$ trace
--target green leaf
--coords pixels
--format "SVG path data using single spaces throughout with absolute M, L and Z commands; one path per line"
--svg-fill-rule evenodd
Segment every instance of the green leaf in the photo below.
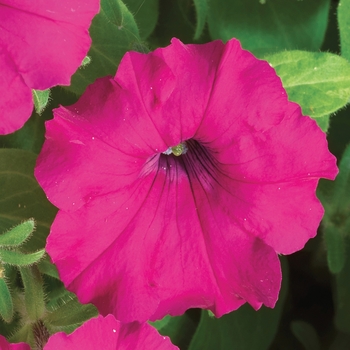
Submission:
M 329 268 L 332 273 L 339 273 L 343 268 L 345 261 L 346 254 L 345 249 L 345 240 L 346 236 L 350 236 L 350 159 L 350 145 L 348 145 L 345 150 L 339 165 L 339 173 L 337 177 L 333 182 L 325 180 L 321 182 L 317 193 L 325 209 L 325 214 L 323 220 L 323 224 L 325 236 L 325 241 L 327 249 L 327 257 Z
M 0 315 L 6 323 L 7 322 L 11 322 L 14 313 L 13 310 L 13 304 L 11 294 L 3 276 L 0 276 Z M 1 268 L 0 273 L 1 275 L 3 274 L 3 270 Z
M 9 340 L 11 343 L 15 343 L 24 342 L 30 345 L 31 345 L 30 349 L 34 349 L 38 347 L 36 347 L 36 343 L 35 336 L 33 330 L 33 325 L 29 323 L 23 325 L 18 329 L 17 329 L 15 333 L 10 336 Z
M 194 334 L 197 324 L 195 319 L 194 314 L 197 314 L 197 310 L 189 310 L 181 316 L 171 317 L 172 316 L 167 316 L 161 320 L 151 324 L 158 327 L 159 333 L 164 336 L 169 336 L 173 344 L 177 346 L 181 349 L 188 348 L 188 345 Z M 164 320 L 163 325 L 161 322 Z
M 86 56 L 83 60 L 81 66 L 85 67 L 86 66 L 91 62 L 91 58 L 88 56 Z
M 49 102 L 50 94 L 50 89 L 46 89 L 48 90 L 32 90 L 33 97 L 36 113 L 40 115 L 44 110 Z
M 94 17 L 92 24 L 89 30 L 92 40 L 92 45 L 87 55 L 91 58 L 91 63 L 87 66 L 81 68 L 73 75 L 71 84 L 67 89 L 81 95 L 87 86 L 93 82 L 96 78 L 109 75 L 115 75 L 119 63 L 126 51 L 131 50 L 136 47 L 137 44 L 141 45 L 138 29 L 133 16 L 121 0 L 101 0 L 101 9 L 98 15 Z
M 320 341 L 316 331 L 313 326 L 306 322 L 302 321 L 295 321 L 291 323 L 291 329 L 293 333 L 296 337 L 303 345 L 305 349 L 306 350 L 319 350 L 320 348 Z
M 268 0 L 264 1 L 254 0 L 211 0 L 208 16 L 209 31 L 213 39 L 221 39 L 226 41 L 234 37 L 238 38 L 241 42 L 243 47 L 250 50 L 271 48 L 275 50 L 288 49 L 297 49 L 318 50 L 322 44 L 327 26 L 330 0 L 310 0 L 306 1 L 292 0 L 287 1 L 275 0 Z
M 324 226 L 325 241 L 327 249 L 327 259 L 329 270 L 333 273 L 339 273 L 342 269 L 345 263 L 345 257 L 346 259 L 345 251 L 344 238 L 341 232 L 338 227 L 330 223 Z
M 342 56 L 349 60 L 350 60 L 350 15 L 349 17 L 350 11 L 350 0 L 342 0 L 339 2 L 338 9 L 338 22 L 340 35 L 341 51 Z
M 343 268 L 340 273 L 336 274 L 336 292 L 335 301 L 336 305 L 335 322 L 336 328 L 340 331 L 345 333 L 350 334 L 350 277 L 350 239 L 348 236 L 345 240 L 346 260 Z
M 158 20 L 159 10 L 158 11 L 159 4 L 159 0 L 125 0 L 124 2 L 127 7 L 133 15 L 136 23 L 140 32 L 140 36 L 143 40 L 147 38 L 154 30 Z
M 87 320 L 98 315 L 97 309 L 91 304 L 84 305 L 79 303 L 76 297 L 71 293 L 69 293 L 69 299 L 67 300 L 62 299 L 62 303 L 51 310 L 49 312 L 43 321 L 46 327 L 49 329 L 50 333 L 55 333 L 61 331 L 67 332 L 71 332 L 74 330 Z
M 176 1 L 160 1 L 159 5 L 160 11 L 158 22 L 154 32 L 148 40 L 153 47 L 165 46 L 169 45 L 171 38 L 175 37 L 179 39 L 184 43 L 192 43 L 195 32 L 195 25 L 194 25 L 191 17 L 192 13 L 192 0 L 178 0 Z
M 196 29 L 194 37 L 194 39 L 199 39 L 199 38 L 203 32 L 207 18 L 208 10 L 208 1 L 210 0 L 194 0 L 195 9 L 196 9 L 197 20 Z
M 43 249 L 33 253 L 24 253 L 14 250 L 5 250 L 1 249 L 0 252 L 0 261 L 5 264 L 8 264 L 16 266 L 28 266 L 38 262 L 44 255 L 45 254 L 45 250 Z
M 40 261 L 37 266 L 38 266 L 40 272 L 54 278 L 59 279 L 59 277 L 57 269 L 55 265 L 50 262 L 48 257 L 46 256 L 44 259 L 40 260 Z
M 0 232 L 3 232 L 9 228 L 18 224 L 18 223 L 31 217 L 35 219 L 36 223 L 36 231 L 29 241 L 24 244 L 25 250 L 31 251 L 35 251 L 44 247 L 50 226 L 57 211 L 57 209 L 49 203 L 45 195 L 33 175 L 33 172 L 36 159 L 36 155 L 28 151 L 12 149 L 0 149 L 0 162 L 1 166 L 0 171 Z
M 316 119 L 332 113 L 343 107 L 348 103 L 350 96 L 350 65 L 348 61 L 335 54 L 325 53 L 316 53 L 301 51 L 285 51 L 270 55 L 265 55 L 264 58 L 273 66 L 280 77 L 285 88 L 288 94 L 289 99 L 301 105 L 304 114 Z
M 327 132 L 329 128 L 330 122 L 330 115 L 325 115 L 327 116 L 322 116 L 315 118 L 314 118 L 320 128 L 325 132 Z
M 246 304 L 241 307 L 237 310 L 230 313 L 219 318 L 209 316 L 208 312 L 203 309 L 201 320 L 190 346 L 189 350 L 211 350 L 213 349 L 224 350 L 228 349 L 235 350 L 247 349 L 252 350 L 263 350 L 268 349 L 272 342 L 277 331 L 288 287 L 288 273 L 286 263 L 283 263 L 283 283 L 279 299 L 274 309 L 269 309 L 263 306 L 259 311 L 255 311 L 250 305 Z M 280 260 L 286 262 L 284 258 Z
M 43 281 L 40 273 L 36 265 L 29 267 L 21 267 L 20 270 L 21 275 L 24 288 L 24 299 L 26 314 L 30 321 L 34 323 L 42 318 L 45 312 L 45 299 L 43 287 Z
M 341 217 L 338 217 L 337 224 L 339 225 L 343 225 L 345 220 L 349 219 L 350 213 L 350 195 L 349 197 L 350 189 L 350 145 L 348 145 L 345 150 L 343 154 L 342 158 L 339 164 L 339 173 L 336 178 L 336 180 L 332 183 L 333 185 L 332 200 L 333 214 L 342 212 Z
M 350 168 L 349 164 L 350 160 L 350 144 L 345 149 L 339 165 L 339 172 L 335 180 L 332 181 L 321 179 L 318 189 L 317 195 L 320 199 L 325 209 L 325 213 L 324 222 L 331 222 L 338 227 L 344 226 L 350 213 L 350 199 L 348 195 L 350 188 Z
M 45 129 L 44 124 L 45 120 L 43 116 L 39 116 L 34 110 L 29 120 L 25 123 L 23 127 L 17 131 L 8 135 L 0 135 L 0 148 L 18 148 L 34 152 L 39 153 L 41 148 L 44 141 L 44 133 Z M 48 110 L 45 110 L 43 114 L 47 113 Z
M 0 235 L 0 247 L 13 247 L 18 246 L 22 244 L 30 237 L 33 232 L 35 227 L 35 223 L 34 219 L 30 219 L 16 226 L 3 234 Z
M 150 324 L 158 330 L 158 331 L 167 326 L 170 321 L 171 321 L 172 317 L 170 315 L 166 315 L 163 319 L 159 320 L 153 322 L 149 321 Z

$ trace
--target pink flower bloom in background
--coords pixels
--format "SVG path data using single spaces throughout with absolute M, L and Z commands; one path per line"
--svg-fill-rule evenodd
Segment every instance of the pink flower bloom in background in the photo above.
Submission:
M 155 328 L 146 323 L 141 325 L 137 323 L 123 324 L 116 320 L 111 314 L 104 318 L 101 316 L 89 320 L 72 333 L 68 335 L 62 332 L 52 335 L 44 347 L 44 350 L 95 350 L 99 349 L 104 350 L 174 350 L 179 348 L 171 343 L 169 338 L 159 335 Z
M 30 117 L 33 107 L 32 89 L 44 90 L 56 85 L 69 85 L 71 76 L 80 65 L 90 46 L 91 42 L 88 31 L 92 19 L 99 10 L 99 0 L 0 0 L 0 63 L 1 67 L 0 88 L 0 134 L 7 134 L 18 130 Z
M 30 346 L 27 344 L 22 342 L 20 343 L 16 343 L 10 344 L 4 336 L 0 335 L 0 349 L 3 350 L 30 350 Z
M 112 313 L 123 322 L 160 319 L 167 314 L 179 315 L 189 308 L 209 308 L 217 317 L 236 309 L 247 301 L 257 310 L 263 304 L 273 308 L 277 299 L 281 281 L 280 265 L 277 254 L 290 254 L 302 248 L 310 237 L 314 237 L 324 211 L 314 193 L 320 177 L 333 179 L 337 172 L 335 159 L 328 151 L 325 135 L 309 117 L 302 116 L 299 105 L 289 102 L 280 80 L 267 62 L 256 59 L 234 39 L 225 44 L 217 41 L 202 45 L 185 45 L 175 38 L 170 45 L 148 54 L 130 52 L 125 55 L 114 79 L 108 77 L 97 80 L 73 106 L 56 109 L 54 120 L 47 122 L 46 141 L 37 163 L 36 176 L 51 202 L 60 209 L 48 236 L 47 248 L 67 288 L 77 294 L 80 302 L 93 302 L 103 314 Z

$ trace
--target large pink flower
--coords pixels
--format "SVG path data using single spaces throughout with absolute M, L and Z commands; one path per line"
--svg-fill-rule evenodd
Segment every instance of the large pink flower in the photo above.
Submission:
M 0 349 L 3 350 L 30 350 L 30 346 L 27 344 L 22 342 L 20 343 L 16 343 L 10 344 L 4 336 L 0 335 Z
M 135 323 L 127 324 L 123 324 L 116 320 L 112 315 L 108 315 L 105 319 L 101 315 L 97 318 L 91 319 L 85 323 L 71 334 L 67 335 L 62 332 L 52 335 L 44 347 L 44 350 L 78 350 L 82 349 L 87 350 L 94 350 L 98 349 L 105 350 L 174 350 L 178 348 L 171 343 L 169 338 L 161 336 L 157 333 L 156 329 L 147 324 L 141 324 Z
M 314 193 L 320 177 L 333 178 L 337 172 L 335 159 L 328 151 L 325 135 L 309 117 L 302 116 L 300 107 L 288 100 L 280 80 L 268 63 L 241 49 L 239 42 L 233 39 L 226 44 L 216 41 L 203 45 L 185 45 L 174 39 L 171 45 L 148 54 L 129 52 L 123 58 L 115 78 L 102 78 L 91 85 L 77 103 L 69 107 L 56 109 L 54 120 L 47 122 L 46 141 L 37 163 L 36 177 L 50 199 L 60 210 L 52 226 L 46 247 L 68 289 L 76 292 L 81 302 L 93 302 L 104 315 L 112 311 L 122 321 L 157 319 L 167 314 L 179 315 L 189 308 L 197 307 L 209 309 L 218 317 L 233 310 L 247 301 L 257 310 L 262 304 L 273 308 L 277 299 L 281 280 L 281 272 L 277 253 L 289 254 L 302 248 L 309 238 L 314 236 L 324 211 Z
M 0 0 L 0 64 L 1 68 L 0 87 L 0 134 L 10 133 L 20 128 L 30 116 L 33 108 L 32 94 L 31 89 L 43 90 L 56 85 L 69 85 L 71 76 L 80 65 L 90 46 L 91 42 L 88 31 L 92 19 L 99 9 L 99 0 Z

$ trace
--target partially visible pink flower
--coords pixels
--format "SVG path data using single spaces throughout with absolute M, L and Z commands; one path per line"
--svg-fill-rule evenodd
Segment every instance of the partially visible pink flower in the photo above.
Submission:
M 0 0 L 0 64 L 1 68 L 0 85 L 0 134 L 7 134 L 13 132 L 22 127 L 31 114 L 33 108 L 32 93 L 31 89 L 43 90 L 56 85 L 69 85 L 71 76 L 80 65 L 90 46 L 91 42 L 88 31 L 92 19 L 99 10 L 99 0 Z
M 22 342 L 20 343 L 16 343 L 10 344 L 4 336 L 0 335 L 0 350 L 30 350 L 30 346 L 27 344 Z
M 133 323 L 129 324 L 123 324 L 116 320 L 112 314 L 104 318 L 101 316 L 89 320 L 72 333 L 68 335 L 62 332 L 52 335 L 44 347 L 44 350 L 129 350 L 174 350 L 179 348 L 171 343 L 169 338 L 159 335 L 155 328 L 146 323 L 144 324 Z
M 289 102 L 280 80 L 268 63 L 257 59 L 233 39 L 224 44 L 217 41 L 202 45 L 185 45 L 175 38 L 170 45 L 148 54 L 129 52 L 124 56 L 115 78 L 102 78 L 91 85 L 77 103 L 69 107 L 56 109 L 54 120 L 47 122 L 46 140 L 34 173 L 48 197 L 60 210 L 52 226 L 47 243 L 47 248 L 67 288 L 77 294 L 81 302 L 95 304 L 102 314 L 113 313 L 122 321 L 141 321 L 158 319 L 167 314 L 180 315 L 187 309 L 196 307 L 210 309 L 218 317 L 236 309 L 247 301 L 257 310 L 263 304 L 273 308 L 277 299 L 281 281 L 280 264 L 276 253 L 289 254 L 302 248 L 309 238 L 314 237 L 324 211 L 314 192 L 320 177 L 333 179 L 337 172 L 335 158 L 329 153 L 325 135 L 309 117 L 302 116 L 299 105 Z

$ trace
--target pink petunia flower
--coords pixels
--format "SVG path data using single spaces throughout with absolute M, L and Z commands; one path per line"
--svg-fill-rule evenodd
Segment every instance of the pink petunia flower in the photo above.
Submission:
M 14 343 L 10 344 L 4 336 L 0 335 L 0 349 L 3 350 L 30 350 L 30 346 L 27 344 L 22 342 L 20 343 Z
M 60 209 L 48 237 L 47 248 L 67 288 L 75 292 L 82 303 L 93 302 L 103 314 L 112 313 L 123 322 L 155 320 L 167 314 L 178 315 L 193 307 L 210 309 L 217 317 L 236 309 L 247 301 L 257 310 L 262 304 L 273 308 L 277 299 L 281 281 L 280 265 L 277 254 L 290 254 L 302 248 L 310 237 L 314 237 L 324 211 L 314 193 L 320 177 L 333 179 L 337 172 L 335 159 L 328 151 L 325 135 L 309 117 L 302 116 L 299 105 L 289 102 L 280 80 L 267 62 L 256 59 L 252 54 L 242 49 L 238 41 L 233 39 L 224 44 L 217 41 L 202 45 L 185 45 L 173 38 L 171 45 L 148 54 L 129 52 L 124 56 L 115 78 L 102 78 L 93 83 L 75 105 L 56 109 L 54 120 L 47 122 L 46 140 L 34 172 L 50 201 Z
M 7 134 L 13 132 L 22 127 L 31 115 L 33 107 L 32 89 L 44 90 L 56 85 L 69 85 L 71 76 L 80 65 L 90 46 L 91 42 L 88 31 L 92 19 L 99 10 L 99 0 L 0 0 L 0 64 L 1 68 L 0 87 L 0 134 Z
M 146 323 L 141 325 L 137 323 L 123 324 L 116 320 L 112 314 L 104 318 L 101 316 L 91 319 L 75 330 L 72 334 L 68 335 L 62 332 L 52 335 L 44 347 L 44 350 L 56 350 L 60 349 L 69 350 L 94 350 L 98 349 L 109 350 L 124 350 L 128 349 L 133 350 L 174 350 L 179 348 L 171 343 L 169 338 L 161 336 L 157 333 L 156 329 Z
M 94 350 L 98 349 L 109 350 L 124 350 L 128 349 L 137 350 L 174 350 L 179 348 L 172 344 L 169 338 L 159 335 L 155 328 L 146 323 L 142 324 L 135 323 L 123 324 L 115 319 L 113 315 L 109 315 L 105 317 L 101 316 L 91 319 L 86 322 L 72 333 L 68 335 L 62 332 L 54 334 L 50 337 L 43 349 L 46 350 Z M 11 344 L 0 334 L 0 350 L 30 350 L 30 346 L 25 343 Z

